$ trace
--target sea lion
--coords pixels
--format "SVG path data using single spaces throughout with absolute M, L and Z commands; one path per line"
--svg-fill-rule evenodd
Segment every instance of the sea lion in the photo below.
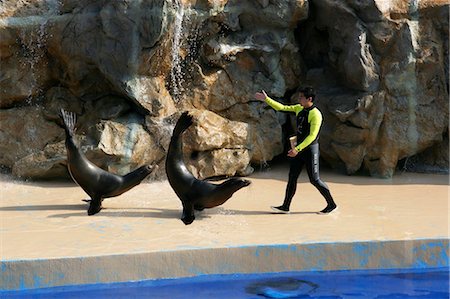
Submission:
M 244 187 L 248 186 L 251 182 L 245 179 L 231 178 L 220 184 L 215 184 L 195 178 L 187 168 L 183 160 L 182 143 L 182 134 L 193 123 L 192 116 L 185 111 L 180 117 L 173 131 L 166 159 L 166 173 L 170 184 L 173 189 L 182 202 L 183 212 L 181 220 L 187 225 L 192 223 L 195 219 L 194 210 L 200 211 L 206 208 L 212 208 L 220 205 L 226 202 L 235 192 Z
M 113 197 L 120 195 L 136 186 L 152 172 L 154 167 L 149 165 L 143 166 L 123 176 L 118 175 L 105 171 L 88 160 L 82 152 L 77 146 L 74 141 L 74 135 L 76 120 L 76 114 L 61 109 L 61 116 L 63 121 L 66 137 L 65 144 L 67 152 L 67 163 L 69 172 L 72 178 L 91 198 L 90 205 L 88 211 L 88 215 L 93 215 L 99 212 L 102 208 L 102 199 Z

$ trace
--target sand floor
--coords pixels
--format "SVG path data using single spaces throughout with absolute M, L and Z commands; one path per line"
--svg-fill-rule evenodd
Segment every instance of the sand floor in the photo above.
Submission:
M 87 204 L 80 200 L 88 198 L 81 189 L 71 182 L 21 182 L 2 177 L 0 209 L 1 257 L 2 261 L 70 257 L 76 257 L 203 248 L 217 248 L 272 244 L 293 244 L 323 242 L 345 242 L 373 240 L 397 240 L 439 238 L 449 238 L 449 179 L 448 175 L 405 173 L 395 175 L 392 179 L 381 179 L 359 176 L 348 176 L 322 170 L 322 178 L 328 185 L 339 206 L 338 210 L 328 215 L 319 215 L 315 213 L 325 207 L 325 201 L 309 182 L 305 173 L 301 175 L 289 215 L 273 214 L 269 206 L 281 204 L 286 183 L 287 167 L 280 164 L 267 171 L 256 172 L 248 178 L 253 182 L 250 186 L 237 192 L 230 200 L 220 207 L 197 213 L 195 222 L 187 226 L 181 222 L 181 203 L 166 181 L 142 184 L 118 197 L 105 200 L 103 210 L 97 215 L 87 216 Z

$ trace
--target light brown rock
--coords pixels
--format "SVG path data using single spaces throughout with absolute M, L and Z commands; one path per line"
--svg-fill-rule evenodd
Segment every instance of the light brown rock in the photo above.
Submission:
M 441 0 L 413 1 L 352 0 L 340 1 L 325 0 L 321 1 L 288 0 L 282 1 L 229 1 L 189 0 L 178 2 L 165 0 L 149 1 L 25 1 L 5 0 L 0 11 L 0 60 L 2 71 L 0 86 L 1 115 L 17 114 L 22 119 L 34 108 L 43 111 L 34 123 L 19 125 L 12 115 L 2 119 L 1 136 L 13 136 L 2 145 L 6 154 L 0 159 L 3 166 L 16 169 L 16 173 L 26 173 L 28 161 L 42 161 L 42 171 L 46 173 L 60 162 L 48 156 L 52 151 L 47 148 L 61 141 L 61 137 L 52 139 L 46 127 L 56 126 L 60 107 L 79 113 L 78 133 L 88 155 L 106 168 L 112 162 L 117 169 L 128 169 L 134 165 L 152 162 L 160 166 L 159 177 L 163 177 L 164 157 L 176 117 L 184 110 L 197 109 L 212 117 L 211 123 L 205 117 L 205 134 L 215 129 L 218 115 L 233 124 L 242 123 L 247 126 L 245 147 L 241 135 L 229 131 L 219 138 L 229 138 L 219 146 L 206 143 L 214 141 L 197 138 L 198 146 L 210 147 L 201 151 L 209 160 L 210 168 L 198 164 L 192 168 L 203 176 L 247 173 L 250 166 L 264 163 L 283 153 L 288 136 L 293 128 L 292 118 L 274 111 L 253 99 L 254 92 L 264 89 L 274 98 L 287 103 L 297 87 L 310 84 L 318 90 L 318 104 L 324 116 L 321 138 L 321 157 L 326 163 L 349 173 L 366 171 L 375 176 L 389 177 L 395 172 L 400 161 L 419 159 L 448 170 L 448 153 L 440 150 L 448 141 L 448 52 L 449 2 Z M 127 153 L 125 127 L 133 124 L 130 115 L 139 115 L 139 135 L 149 152 L 133 147 L 134 154 Z M 31 143 L 26 132 L 8 132 L 17 126 L 38 134 L 39 142 Z M 238 164 L 233 171 L 225 171 L 224 160 Z M 229 153 L 243 149 L 242 159 L 237 160 Z M 104 151 L 97 146 L 102 137 L 105 143 Z M 31 176 L 41 177 L 38 170 L 30 170 Z M 123 157 L 132 157 L 132 165 Z M 227 143 L 233 144 L 230 152 Z M 104 152 L 113 152 L 111 157 Z

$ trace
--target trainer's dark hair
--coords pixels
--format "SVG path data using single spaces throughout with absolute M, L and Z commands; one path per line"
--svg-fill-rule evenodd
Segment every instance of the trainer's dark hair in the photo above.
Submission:
M 310 98 L 310 96 L 313 102 L 314 102 L 316 94 L 315 95 L 315 91 L 312 87 L 308 86 L 306 87 L 302 87 L 298 89 L 298 93 L 299 92 L 303 93 L 306 98 Z

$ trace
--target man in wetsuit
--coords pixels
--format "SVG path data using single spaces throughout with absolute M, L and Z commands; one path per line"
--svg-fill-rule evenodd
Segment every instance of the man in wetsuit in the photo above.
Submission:
M 312 87 L 307 87 L 299 91 L 298 98 L 299 104 L 293 105 L 284 105 L 268 97 L 265 91 L 255 93 L 256 100 L 264 101 L 277 111 L 292 112 L 296 114 L 297 124 L 297 145 L 289 150 L 288 156 L 292 158 L 290 162 L 289 178 L 286 190 L 284 201 L 281 206 L 271 207 L 274 211 L 281 213 L 288 213 L 292 199 L 296 191 L 297 184 L 297 180 L 304 166 L 305 166 L 311 183 L 315 186 L 326 200 L 327 205 L 319 214 L 327 214 L 336 209 L 337 207 L 326 184 L 320 179 L 319 172 L 319 148 L 318 139 L 320 130 L 322 123 L 322 115 L 319 109 L 314 105 L 315 93 Z

